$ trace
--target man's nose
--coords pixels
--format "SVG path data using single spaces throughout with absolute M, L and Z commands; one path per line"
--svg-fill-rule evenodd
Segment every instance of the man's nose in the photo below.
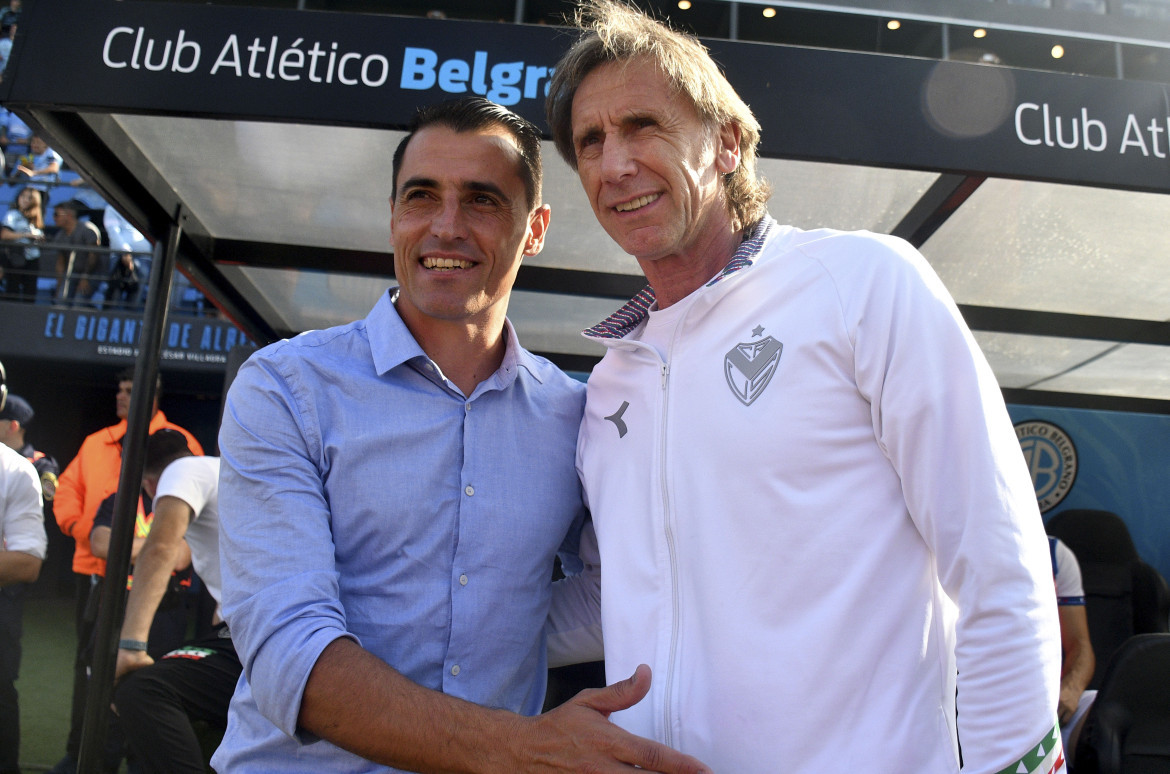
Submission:
M 444 201 L 435 213 L 431 223 L 432 233 L 438 238 L 446 240 L 463 238 L 467 233 L 462 209 L 458 202 L 450 201 Z
M 608 182 L 615 182 L 626 176 L 636 174 L 637 165 L 629 143 L 620 136 L 614 136 L 607 139 L 602 146 L 602 159 L 601 168 L 604 179 Z

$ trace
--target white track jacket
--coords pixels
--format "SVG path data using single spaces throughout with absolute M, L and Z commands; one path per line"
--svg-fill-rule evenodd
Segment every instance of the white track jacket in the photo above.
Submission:
M 797 230 L 764 218 L 721 276 L 647 322 L 648 290 L 589 333 L 609 349 L 591 377 L 577 457 L 600 547 L 603 648 L 609 682 L 628 677 L 641 662 L 653 667 L 653 686 L 643 702 L 611 717 L 618 725 L 696 756 L 722 774 L 936 774 L 959 771 L 958 735 L 966 774 L 1064 771 L 1056 718 L 1060 657 L 1059 633 L 1049 554 L 1034 491 L 995 378 L 942 283 L 917 251 L 899 239 L 866 233 Z M 551 627 L 567 633 L 550 639 L 550 662 L 571 660 L 575 616 L 588 617 L 580 590 L 561 589 Z

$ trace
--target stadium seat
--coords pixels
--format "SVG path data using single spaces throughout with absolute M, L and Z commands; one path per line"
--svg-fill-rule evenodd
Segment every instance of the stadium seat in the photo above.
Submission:
M 3 206 L 4 210 L 12 209 L 16 207 L 16 199 L 20 191 L 24 186 L 23 184 L 5 183 L 0 186 L 0 206 Z
M 1081 569 L 1086 599 L 1086 608 L 1091 640 L 1098 667 L 1088 687 L 1092 690 L 1100 685 L 1105 665 L 1122 644 L 1135 634 L 1168 632 L 1170 610 L 1170 594 L 1166 582 L 1156 570 L 1140 558 L 1124 521 L 1117 514 L 1106 511 L 1070 509 L 1053 516 L 1046 525 L 1047 532 L 1063 541 L 1075 554 Z
M 1096 699 L 1088 714 L 1076 748 L 1075 767 L 1076 774 L 1165 774 L 1170 771 L 1170 636 L 1166 633 L 1137 635 L 1126 641 L 1107 664 Z

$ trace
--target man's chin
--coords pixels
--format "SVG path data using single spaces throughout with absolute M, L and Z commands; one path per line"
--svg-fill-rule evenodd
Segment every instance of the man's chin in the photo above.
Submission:
M 612 240 L 625 252 L 640 261 L 647 260 L 655 260 L 668 253 L 658 232 L 651 233 L 646 227 L 636 231 L 608 232 Z

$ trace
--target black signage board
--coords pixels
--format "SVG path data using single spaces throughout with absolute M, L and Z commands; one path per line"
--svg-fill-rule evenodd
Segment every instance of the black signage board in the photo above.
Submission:
M 29 20 L 19 28 L 8 80 L 8 102 L 19 108 L 152 113 L 400 128 L 420 105 L 467 93 L 481 93 L 543 125 L 543 94 L 557 58 L 574 37 L 564 28 L 358 14 L 104 0 L 57 0 L 28 7 Z M 764 128 L 763 152 L 770 156 L 1035 179 L 1155 191 L 1170 191 L 1170 86 L 903 57 L 715 40 L 706 41 L 732 82 L 757 113 Z M 58 19 L 69 19 L 69 45 L 62 45 Z
M 978 64 L 744 43 L 706 41 L 739 93 L 751 105 L 763 127 L 762 155 L 1044 180 L 1170 192 L 1170 85 L 1066 75 Z
M 68 108 L 387 127 L 404 126 L 419 105 L 476 92 L 543 123 L 543 101 L 549 72 L 570 39 L 566 30 L 501 23 L 481 23 L 392 16 L 239 7 L 99 0 L 56 0 L 21 26 L 19 42 L 14 47 L 18 69 L 11 75 L 10 103 Z M 60 36 L 60 19 L 69 19 L 69 37 Z
M 91 364 L 107 363 L 126 366 L 134 364 L 143 330 L 142 315 L 86 309 L 67 309 L 38 304 L 0 303 L 0 318 L 5 334 L 0 345 L 0 355 L 35 356 L 42 359 Z M 172 315 L 168 320 L 162 341 L 161 366 L 166 369 L 190 372 L 224 373 L 231 350 L 238 346 L 254 348 L 255 344 L 230 322 L 221 319 Z M 6 352 L 4 342 L 15 349 Z

